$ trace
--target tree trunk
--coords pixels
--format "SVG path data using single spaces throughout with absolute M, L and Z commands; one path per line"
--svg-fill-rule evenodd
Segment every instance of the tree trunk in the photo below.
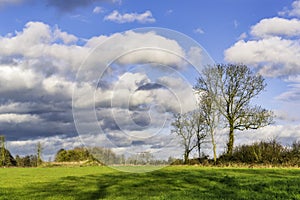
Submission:
M 217 161 L 216 149 L 216 145 L 214 142 L 213 147 L 214 161 L 215 165 Z
M 230 124 L 229 136 L 229 140 L 227 146 L 227 154 L 228 156 L 232 156 L 233 151 L 234 139 L 234 128 L 232 124 Z
M 214 133 L 211 133 L 212 140 L 213 150 L 214 162 L 215 164 L 217 159 L 216 150 L 216 145 L 214 137 Z
M 187 149 L 184 154 L 184 164 L 188 164 L 189 152 Z
M 199 135 L 198 137 L 197 147 L 198 149 L 198 158 L 200 164 L 201 161 L 201 143 Z
M 216 145 L 215 141 L 214 132 L 212 129 L 212 127 L 210 131 L 210 132 L 213 149 L 214 163 L 216 164 L 217 157 L 216 150 Z

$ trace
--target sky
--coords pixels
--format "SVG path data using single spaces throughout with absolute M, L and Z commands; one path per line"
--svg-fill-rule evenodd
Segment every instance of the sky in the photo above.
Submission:
M 276 115 L 275 123 L 259 130 L 236 133 L 236 144 L 249 143 L 260 140 L 277 139 L 285 145 L 289 145 L 300 137 L 299 116 L 300 83 L 300 1 L 282 0 L 217 0 L 203 1 L 191 0 L 187 2 L 176 0 L 155 1 L 135 0 L 40 0 L 0 0 L 0 133 L 6 136 L 8 149 L 15 155 L 34 154 L 36 142 L 41 142 L 44 148 L 43 153 L 44 159 L 53 159 L 56 152 L 61 148 L 68 149 L 84 145 L 98 145 L 110 147 L 117 153 L 137 153 L 145 151 L 160 155 L 169 156 L 168 152 L 173 152 L 175 156 L 183 153 L 173 149 L 176 142 L 170 134 L 170 121 L 174 112 L 192 110 L 194 102 L 192 88 L 196 76 L 203 65 L 215 63 L 242 63 L 264 76 L 267 84 L 266 90 L 252 102 L 274 111 Z M 226 135 L 219 134 L 219 151 L 223 151 L 226 143 Z

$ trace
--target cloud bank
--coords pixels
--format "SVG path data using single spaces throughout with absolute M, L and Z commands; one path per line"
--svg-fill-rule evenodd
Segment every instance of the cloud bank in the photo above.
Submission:
M 90 38 L 83 43 L 78 44 L 78 37 L 62 30 L 57 26 L 52 27 L 42 22 L 27 22 L 23 29 L 0 37 L 0 73 L 0 132 L 5 134 L 9 145 L 16 150 L 12 152 L 20 154 L 23 143 L 24 155 L 30 150 L 26 145 L 42 140 L 45 144 L 45 150 L 48 155 L 63 147 L 74 147 L 68 143 L 64 144 L 64 140 L 80 144 L 77 134 L 72 111 L 72 107 L 79 110 L 78 115 L 81 119 L 79 131 L 84 129 L 84 134 L 80 135 L 81 139 L 90 145 L 96 145 L 103 144 L 123 152 L 127 150 L 133 152 L 144 150 L 155 152 L 161 151 L 162 147 L 171 148 L 170 123 L 174 112 L 193 110 L 193 100 L 194 96 L 190 81 L 184 78 L 189 73 L 196 74 L 195 69 L 183 58 L 188 58 L 191 62 L 198 63 L 206 61 L 201 59 L 204 55 L 203 51 L 197 47 L 193 46 L 186 48 L 174 39 L 165 36 L 155 31 L 146 31 L 142 32 L 130 31 L 114 34 L 109 36 L 101 35 Z M 78 96 L 73 96 L 74 89 Z M 80 68 L 82 73 L 78 74 Z M 88 109 L 92 107 L 92 112 Z

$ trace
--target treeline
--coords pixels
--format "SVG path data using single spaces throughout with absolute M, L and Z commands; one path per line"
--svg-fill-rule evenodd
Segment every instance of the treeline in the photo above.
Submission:
M 38 166 L 38 162 L 37 155 L 29 155 L 22 157 L 18 155 L 14 158 L 8 150 L 0 148 L 1 156 L 0 163 L 0 167 L 34 167 Z
M 27 155 L 23 157 L 22 157 L 18 155 L 16 155 L 15 162 L 16 160 L 16 165 L 14 166 L 19 167 L 37 167 L 38 165 L 38 160 L 36 155 Z
M 207 156 L 203 155 L 200 159 L 189 159 L 187 164 L 213 165 L 218 166 L 240 165 L 253 166 L 273 166 L 300 167 L 300 141 L 294 143 L 290 146 L 284 146 L 274 139 L 275 140 L 256 142 L 252 144 L 247 144 L 241 145 L 234 147 L 232 156 L 230 156 L 225 152 L 219 156 L 215 162 Z M 172 164 L 184 164 L 184 160 L 180 159 L 176 159 Z
M 77 162 L 84 161 L 87 163 L 96 163 L 102 165 L 114 165 L 112 164 L 121 165 L 162 165 L 171 164 L 175 165 L 190 164 L 190 165 L 197 164 L 208 166 L 222 166 L 239 165 L 254 166 L 258 165 L 267 166 L 284 166 L 291 167 L 289 166 L 300 167 L 300 141 L 294 143 L 290 146 L 284 146 L 274 139 L 269 141 L 256 142 L 252 144 L 238 146 L 234 147 L 232 156 L 230 156 L 225 152 L 219 156 L 215 163 L 214 159 L 209 159 L 209 156 L 202 154 L 201 158 L 188 159 L 187 163 L 182 159 L 178 159 L 170 157 L 166 160 L 158 160 L 154 158 L 152 154 L 148 152 L 144 152 L 126 157 L 123 155 L 117 155 L 110 149 L 98 147 L 89 148 L 79 147 L 70 150 L 60 149 L 55 156 L 55 162 Z M 38 157 L 37 155 L 27 155 L 22 157 L 18 155 L 14 158 L 6 148 L 4 160 L 1 156 L 0 166 L 13 167 L 35 167 L 39 166 Z M 1 147 L 0 150 L 2 152 Z
M 42 146 L 40 142 L 37 143 L 37 151 L 36 155 L 27 155 L 23 157 L 16 155 L 16 158 L 14 158 L 6 147 L 5 136 L 1 135 L 0 136 L 0 167 L 35 167 L 41 165 L 43 162 L 41 158 L 42 150 Z
M 68 150 L 60 149 L 55 156 L 55 162 L 71 162 L 86 161 L 86 160 L 99 162 L 102 164 L 110 165 L 114 164 L 127 165 L 159 165 L 174 164 L 172 165 L 181 164 L 194 164 L 207 165 L 226 166 L 231 164 L 244 165 L 260 165 L 283 166 L 293 166 L 300 167 L 300 141 L 294 143 L 290 146 L 284 146 L 274 139 L 275 140 L 256 142 L 252 144 L 244 145 L 240 145 L 233 148 L 233 154 L 230 156 L 225 152 L 217 157 L 216 163 L 213 159 L 209 159 L 209 155 L 202 154 L 201 158 L 189 159 L 187 163 L 182 159 L 178 159 L 170 157 L 166 160 L 161 160 L 155 159 L 151 153 L 147 152 L 143 152 L 127 157 L 127 158 L 123 155 L 117 155 L 110 149 L 98 147 L 88 148 L 79 147 L 74 149 Z

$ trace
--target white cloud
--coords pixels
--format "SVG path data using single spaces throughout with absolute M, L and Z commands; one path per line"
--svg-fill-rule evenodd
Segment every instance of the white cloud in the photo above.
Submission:
M 260 141 L 269 141 L 273 139 L 275 139 L 281 143 L 285 145 L 291 145 L 294 141 L 299 140 L 300 136 L 300 126 L 298 125 L 272 125 L 256 130 L 247 130 L 242 132 L 238 132 L 236 135 L 236 145 L 245 143 L 246 142 L 249 144 Z
M 234 20 L 233 22 L 234 28 L 238 28 L 239 24 L 237 20 Z
M 96 14 L 103 13 L 104 12 L 104 8 L 99 6 L 97 6 L 93 9 L 93 13 Z
M 203 29 L 202 28 L 198 28 L 194 30 L 195 33 L 204 34 L 205 33 Z
M 281 89 L 278 89 L 276 85 L 270 90 L 275 91 L 279 90 L 282 92 L 271 100 L 278 103 L 275 107 L 281 110 L 285 110 L 289 116 L 281 111 L 278 113 L 278 118 L 281 123 L 296 123 L 299 119 L 299 112 L 300 86 L 300 81 L 299 77 L 300 71 L 300 20 L 295 18 L 274 17 L 260 20 L 257 24 L 253 25 L 249 31 L 250 35 L 247 37 L 243 37 L 229 48 L 224 51 L 225 60 L 232 63 L 242 63 L 255 68 L 262 75 L 266 77 L 278 78 L 284 80 L 280 84 Z M 297 9 L 300 5 L 300 1 L 295 1 L 293 4 L 293 9 L 292 11 L 285 9 L 285 13 L 282 12 L 279 14 L 284 15 L 295 16 Z M 286 89 L 282 91 L 282 86 L 286 86 Z
M 290 113 L 285 110 L 274 110 L 274 113 L 276 117 L 276 120 L 280 120 L 288 122 L 296 122 L 300 120 L 300 118 L 297 116 L 290 115 L 292 114 Z M 286 102 L 286 99 L 285 100 Z
M 247 32 L 246 34 L 245 32 L 241 34 L 238 38 L 238 40 L 243 40 L 247 38 L 248 37 Z
M 154 19 L 150 10 L 146 11 L 143 13 L 128 13 L 122 14 L 117 11 L 118 10 L 114 10 L 112 13 L 106 16 L 105 16 L 104 20 L 108 21 L 112 21 L 118 23 L 129 23 L 133 22 L 144 23 L 152 23 L 156 21 L 155 18 Z
M 7 102 L 7 103 L 0 105 L 0 112 L 1 114 L 8 113 L 26 112 L 29 112 L 29 109 L 28 111 L 27 106 L 23 105 L 21 104 L 23 103 L 17 102 Z
M 175 68 L 180 68 L 184 67 L 183 63 L 183 59 L 185 56 L 185 52 L 179 44 L 174 40 L 164 37 L 153 32 L 138 33 L 133 31 L 128 31 L 122 34 L 120 32 L 109 37 L 105 37 L 101 36 L 97 38 L 93 38 L 87 42 L 87 46 L 92 47 L 96 47 L 98 43 L 102 44 L 91 53 L 85 65 L 90 67 L 89 70 L 98 69 L 99 71 L 99 64 L 102 63 L 105 65 L 113 61 L 116 64 L 123 65 L 134 64 L 158 63 Z M 98 54 L 101 54 L 101 60 L 99 60 Z M 92 73 L 91 76 L 95 75 L 95 73 Z
M 0 38 L 0 44 L 3 48 L 0 49 L 0 54 L 3 56 L 21 56 L 26 58 L 22 60 L 34 61 L 33 59 L 43 62 L 46 60 L 50 61 L 53 67 L 60 70 L 76 70 L 80 65 L 89 52 L 90 49 L 79 46 L 72 45 L 66 45 L 77 41 L 77 37 L 71 34 L 66 33 L 59 30 L 56 25 L 52 30 L 48 25 L 41 22 L 28 22 L 22 32 L 16 32 L 16 34 L 8 37 L 4 37 Z M 56 43 L 58 39 L 62 39 L 63 44 Z M 70 66 L 67 69 L 66 65 Z
M 54 35 L 54 39 L 60 39 L 65 43 L 63 44 L 68 44 L 73 43 L 78 41 L 78 38 L 75 36 L 71 34 L 69 34 L 66 32 L 61 31 L 58 27 L 56 27 L 53 33 Z
M 67 82 L 64 78 L 60 77 L 54 75 L 43 80 L 42 85 L 42 86 L 46 91 L 48 93 L 53 95 L 54 94 L 62 96 L 66 96 L 67 98 L 71 99 L 73 90 L 75 85 L 75 83 L 68 81 Z
M 171 15 L 174 11 L 171 9 L 170 9 L 166 11 L 166 15 Z
M 19 114 L 10 113 L 6 114 L 0 114 L 0 123 L 22 123 L 29 122 L 33 123 L 41 121 L 41 120 L 38 116 L 34 115 L 26 114 Z
M 122 0 L 112 0 L 112 2 L 120 5 L 122 4 Z
M 51 34 L 50 27 L 47 25 L 43 23 L 39 22 L 28 22 L 22 32 L 16 32 L 16 35 L 12 37 L 6 38 L 8 37 L 0 38 L 0 46 L 2 47 L 0 50 L 1 55 L 23 54 L 32 55 L 36 55 L 39 51 L 39 55 L 44 52 L 43 51 L 44 45 L 51 42 Z
M 282 11 L 278 13 L 279 15 L 284 16 L 284 15 L 293 16 L 300 17 L 300 0 L 297 0 L 292 3 L 292 8 L 291 10 L 287 8 L 286 8 Z
M 139 88 L 146 85 L 146 84 L 153 83 L 146 74 L 138 73 L 133 73 L 127 72 L 119 78 L 110 94 L 111 99 L 111 104 L 113 107 L 124 108 L 128 109 L 131 105 L 135 107 L 141 105 L 150 105 L 154 104 L 164 110 L 161 114 L 165 112 L 186 112 L 195 109 L 195 98 L 192 87 L 190 84 L 181 77 L 173 77 L 163 76 L 158 79 L 154 82 L 162 87 L 160 88 L 151 89 L 143 90 L 139 90 Z M 104 94 L 109 95 L 109 94 L 100 92 L 96 97 L 100 99 L 106 98 Z
M 251 33 L 253 36 L 263 38 L 275 36 L 290 36 L 288 37 L 296 36 L 300 36 L 300 20 L 296 19 L 287 19 L 275 17 L 274 18 L 270 18 L 261 20 L 260 22 L 255 25 L 251 27 Z
M 24 90 L 31 89 L 37 86 L 41 79 L 41 77 L 32 70 L 28 69 L 28 70 L 23 69 L 13 66 L 14 67 L 6 66 L 1 66 L 0 64 L 0 83 L 1 87 L 0 88 L 0 92 L 15 91 L 19 91 Z
M 119 107 L 128 108 L 129 106 L 129 101 L 131 97 L 132 93 L 133 95 L 138 88 L 138 87 L 142 85 L 150 82 L 150 81 L 146 74 L 125 72 L 122 76 L 118 77 L 118 79 L 114 85 L 114 87 L 112 93 L 112 102 L 113 107 Z M 145 102 L 148 103 L 150 102 Z
M 245 41 L 241 40 L 236 43 L 231 47 L 224 52 L 225 58 L 228 62 L 237 63 L 242 63 L 253 66 L 260 67 L 260 73 L 265 76 L 271 77 L 275 77 L 300 73 L 300 64 L 299 60 L 300 54 L 300 48 L 299 41 L 295 40 L 283 39 L 279 37 L 271 37 L 259 40 Z
M 300 98 L 300 75 L 298 74 L 293 76 L 291 75 L 284 79 L 285 82 L 288 83 L 288 91 L 283 92 L 283 93 L 276 97 L 277 100 L 280 100 L 286 102 L 290 102 L 292 101 L 298 103 Z
M 192 87 L 193 86 L 181 77 L 175 77 L 163 76 L 157 80 L 158 83 L 164 86 L 170 91 L 165 92 L 165 95 L 160 89 L 161 94 L 161 98 L 158 98 L 162 101 L 161 103 L 166 106 L 165 107 L 178 112 L 183 112 L 183 113 L 194 110 L 196 105 L 196 100 L 194 95 L 194 91 Z M 169 97 L 165 96 L 166 93 Z M 164 100 L 166 99 L 170 100 L 168 101 Z
M 243 63 L 258 68 L 261 74 L 268 77 L 279 77 L 300 74 L 300 63 L 299 59 L 300 55 L 300 20 L 295 18 L 289 19 L 277 17 L 263 19 L 251 27 L 249 40 L 244 41 L 246 34 L 239 38 L 240 40 L 224 51 L 224 56 L 226 61 L 234 63 Z M 300 1 L 296 1 L 292 4 L 293 8 L 292 12 L 287 9 L 285 14 L 294 15 L 300 6 Z
M 190 63 L 194 66 L 198 66 L 200 62 L 201 63 L 202 63 L 203 57 L 203 50 L 201 48 L 197 47 L 191 47 L 188 52 L 187 54 L 187 58 Z

